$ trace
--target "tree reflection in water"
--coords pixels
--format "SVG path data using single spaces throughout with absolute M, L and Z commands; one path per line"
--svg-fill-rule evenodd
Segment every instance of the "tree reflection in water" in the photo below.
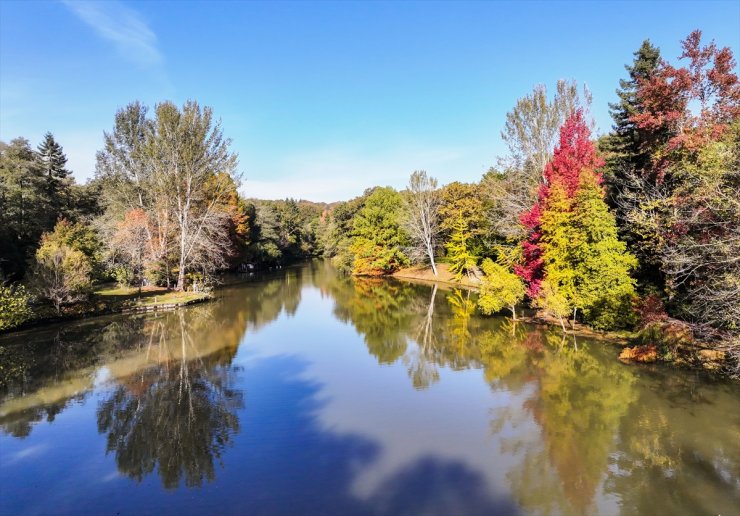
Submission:
M 506 439 L 504 452 L 516 455 L 525 452 L 508 476 L 513 492 L 522 506 L 537 511 L 575 513 L 589 513 L 598 488 L 608 470 L 609 458 L 622 418 L 635 399 L 633 371 L 620 367 L 603 367 L 585 343 L 579 344 L 572 335 L 566 340 L 562 332 L 519 324 L 503 318 L 485 318 L 475 315 L 475 298 L 469 291 L 454 289 L 441 299 L 436 286 L 422 286 L 394 281 L 355 279 L 351 289 L 339 290 L 346 295 L 336 297 L 336 312 L 352 323 L 365 340 L 369 352 L 381 363 L 390 363 L 401 358 L 415 389 L 426 389 L 439 380 L 439 367 L 456 369 L 479 368 L 492 389 L 527 394 L 524 406 L 503 408 L 492 412 L 491 430 L 498 434 L 507 423 L 516 426 L 533 422 L 540 428 L 538 441 L 533 443 L 514 438 Z
M 201 491 L 204 505 L 229 490 L 231 507 L 239 507 L 246 495 L 261 513 L 279 507 L 288 513 L 297 499 L 311 512 L 359 513 L 445 511 L 450 514 L 484 511 L 581 514 L 604 511 L 605 500 L 620 505 L 608 507 L 630 513 L 733 513 L 737 506 L 740 471 L 740 419 L 735 410 L 737 390 L 673 371 L 627 367 L 613 361 L 616 353 L 599 343 L 563 339 L 563 332 L 475 314 L 475 293 L 385 279 L 355 279 L 341 276 L 325 263 L 272 273 L 258 282 L 220 289 L 218 301 L 175 312 L 98 319 L 38 330 L 16 337 L 16 346 L 7 346 L 8 336 L 0 338 L 0 429 L 17 437 L 27 436 L 40 419 L 51 421 L 62 410 L 97 400 L 97 425 L 120 472 L 138 481 L 157 471 L 164 487 L 197 486 L 215 478 L 229 446 L 240 442 L 230 453 L 240 468 L 235 475 L 222 475 L 214 489 Z M 330 405 L 321 383 L 302 382 L 304 365 L 286 357 L 263 361 L 247 375 L 236 378 L 233 357 L 249 331 L 297 313 L 304 287 L 313 286 L 334 305 L 326 305 L 328 332 L 304 337 L 316 346 L 305 346 L 290 320 L 284 335 L 298 355 L 335 364 L 338 358 L 310 352 L 338 325 L 328 313 L 353 327 L 364 343 L 347 352 L 358 352 L 366 375 L 378 374 L 368 355 L 384 367 L 383 374 L 397 374 L 414 389 L 438 389 L 424 396 L 396 385 L 393 396 L 444 429 L 448 410 L 464 403 L 490 424 L 490 450 L 483 445 L 473 453 L 491 453 L 490 470 L 465 462 L 438 443 L 385 477 L 368 499 L 359 500 L 352 491 L 352 478 L 381 455 L 380 441 L 337 434 L 315 423 L 324 406 L 339 411 L 344 405 Z M 395 413 L 387 416 L 403 430 L 383 428 L 380 436 L 404 443 L 415 421 Z M 372 436 L 373 423 L 351 398 L 358 435 Z M 242 390 L 257 394 L 242 417 Z M 490 500 L 490 478 L 506 497 Z M 450 370 L 474 369 L 474 373 L 452 377 Z M 238 440 L 241 419 L 251 427 Z M 486 383 L 477 385 L 466 380 L 477 375 Z M 450 421 L 449 425 L 466 424 L 477 419 Z M 41 431 L 24 444 L 45 437 Z M 423 405 L 436 396 L 441 404 Z M 286 433 L 275 432 L 277 420 Z M 271 398 L 269 388 L 281 394 Z
M 158 353 L 169 353 L 174 357 L 159 365 L 125 379 L 99 407 L 97 412 L 98 430 L 107 434 L 107 451 L 114 453 L 119 471 L 139 481 L 156 468 L 165 488 L 176 488 L 183 479 L 186 486 L 194 487 L 215 478 L 215 462 L 221 457 L 223 450 L 239 430 L 239 422 L 236 412 L 242 405 L 242 393 L 231 388 L 233 349 L 225 348 L 205 357 L 199 356 L 183 312 L 168 314 L 177 320 L 177 325 L 161 323 L 152 326 L 151 342 L 158 342 Z M 179 344 L 179 350 L 171 349 Z

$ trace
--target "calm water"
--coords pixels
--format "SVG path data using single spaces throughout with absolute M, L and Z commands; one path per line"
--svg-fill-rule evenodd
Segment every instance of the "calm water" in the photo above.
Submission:
M 623 365 L 616 360 L 617 348 L 599 342 L 562 337 L 560 332 L 475 315 L 473 299 L 465 292 L 386 280 L 354 280 L 336 275 L 325 263 L 315 263 L 223 289 L 218 301 L 169 313 L 99 318 L 0 337 L 0 513 L 98 513 L 401 514 L 740 514 L 740 387 L 677 371 Z

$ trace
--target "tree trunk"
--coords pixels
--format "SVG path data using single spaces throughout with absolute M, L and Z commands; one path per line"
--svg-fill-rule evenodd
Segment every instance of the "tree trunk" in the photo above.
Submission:
M 512 305 L 511 308 L 512 314 L 512 318 L 515 322 L 517 319 L 515 309 L 515 305 Z
M 559 319 L 562 329 L 565 334 L 566 330 L 562 316 L 560 316 Z
M 574 308 L 573 313 L 573 317 L 571 325 L 572 330 L 573 329 L 575 329 L 576 320 L 577 308 Z

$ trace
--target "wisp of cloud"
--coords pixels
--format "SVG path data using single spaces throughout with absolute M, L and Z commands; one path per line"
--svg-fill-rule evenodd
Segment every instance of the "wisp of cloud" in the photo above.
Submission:
M 137 12 L 118 2 L 94 2 L 74 0 L 62 0 L 65 5 L 84 22 L 96 31 L 99 36 L 114 43 L 118 51 L 127 59 L 139 65 L 150 67 L 160 65 L 163 61 L 163 57 L 157 46 L 157 38 L 155 34 Z

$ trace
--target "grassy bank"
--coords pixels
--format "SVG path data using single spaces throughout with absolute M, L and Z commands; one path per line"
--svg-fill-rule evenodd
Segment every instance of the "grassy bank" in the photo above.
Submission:
M 136 288 L 120 287 L 106 285 L 100 287 L 93 292 L 88 299 L 69 305 L 62 306 L 59 313 L 51 304 L 38 304 L 32 307 L 33 315 L 30 319 L 18 326 L 2 333 L 10 332 L 54 322 L 118 313 L 125 313 L 173 309 L 179 307 L 206 301 L 212 299 L 212 294 L 203 292 L 183 292 L 168 290 L 163 287 L 145 287 L 140 290 Z

